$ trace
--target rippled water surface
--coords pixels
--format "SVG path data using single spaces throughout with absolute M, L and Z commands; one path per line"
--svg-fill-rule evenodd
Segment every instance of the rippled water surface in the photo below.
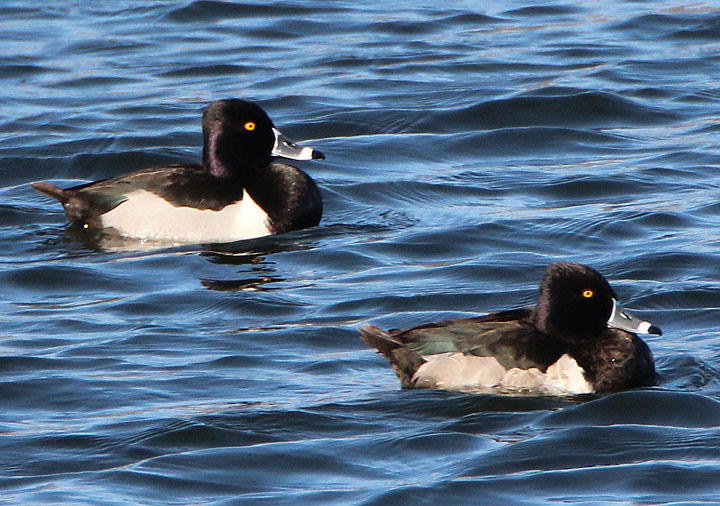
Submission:
M 254 501 L 269 503 L 628 502 L 720 501 L 720 346 L 717 329 L 720 318 L 720 148 L 720 6 L 705 1 L 387 2 L 332 0 L 233 3 L 213 0 L 56 2 L 11 0 L 0 5 L 0 195 L 0 400 L 0 485 L 4 500 L 15 502 L 188 503 Z M 545 265 L 558 260 L 587 263 L 607 275 L 624 305 L 663 328 L 664 336 L 647 338 L 662 378 L 654 388 L 578 400 L 402 390 L 389 365 L 359 341 L 356 328 L 366 322 L 395 327 L 531 304 Z M 298 162 L 322 187 L 326 213 L 319 228 L 228 245 L 145 248 L 68 231 L 61 207 L 28 187 L 30 181 L 49 180 L 67 186 L 158 164 L 200 159 L 200 112 L 213 99 L 243 96 L 260 102 L 284 133 L 326 152 L 326 162 Z

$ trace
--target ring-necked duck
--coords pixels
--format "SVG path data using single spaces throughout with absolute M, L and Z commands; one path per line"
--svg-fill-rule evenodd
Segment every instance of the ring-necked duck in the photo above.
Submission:
M 272 160 L 274 156 L 303 160 L 325 158 L 322 153 L 309 147 L 300 147 L 285 138 L 274 126 L 267 114 L 257 104 L 239 99 L 227 99 L 211 103 L 203 113 L 203 164 L 168 165 L 133 172 L 125 175 L 64 189 L 48 183 L 31 183 L 34 188 L 60 201 L 69 219 L 85 228 L 100 229 L 133 238 L 187 242 L 226 242 L 257 237 L 315 226 L 319 223 L 322 213 L 321 195 L 314 181 L 301 169 Z
M 527 391 L 556 395 L 612 392 L 652 384 L 656 376 L 652 354 L 647 346 L 634 332 L 662 335 L 659 328 L 634 317 L 616 304 L 616 294 L 605 278 L 594 269 L 579 264 L 556 263 L 549 266 L 541 282 L 537 306 L 506 311 L 488 315 L 427 324 L 407 329 L 385 331 L 369 324 L 360 329 L 362 340 L 388 359 L 404 387 L 456 390 L 510 392 Z

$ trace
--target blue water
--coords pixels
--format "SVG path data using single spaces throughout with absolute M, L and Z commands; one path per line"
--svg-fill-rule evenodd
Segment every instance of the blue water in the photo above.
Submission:
M 720 6 L 713 2 L 572 0 L 471 2 L 332 0 L 265 2 L 95 0 L 91 2 L 10 0 L 0 6 L 0 287 L 0 490 L 3 500 L 16 503 L 367 503 L 539 503 L 720 501 L 720 203 L 720 122 Z M 659 386 L 585 401 L 402 390 L 389 365 L 359 341 L 356 328 L 366 322 L 395 327 L 531 304 L 546 264 L 559 260 L 587 263 L 604 273 L 617 289 L 621 303 L 664 329 L 663 337 L 648 337 L 661 377 Z M 60 206 L 28 187 L 30 181 L 49 180 L 68 186 L 158 164 L 200 159 L 200 112 L 212 99 L 240 96 L 260 102 L 284 133 L 326 152 L 326 162 L 297 162 L 318 181 L 326 204 L 319 228 L 230 245 L 151 248 L 70 233 Z

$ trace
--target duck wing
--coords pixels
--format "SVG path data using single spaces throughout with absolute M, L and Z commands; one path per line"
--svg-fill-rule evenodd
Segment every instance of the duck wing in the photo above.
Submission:
M 238 186 L 220 180 L 206 171 L 201 165 L 174 165 L 150 168 L 111 178 L 63 189 L 49 183 L 31 183 L 35 189 L 55 198 L 61 202 L 70 220 L 91 225 L 99 225 L 99 217 L 126 201 L 131 193 L 142 190 L 156 194 L 176 206 L 190 206 L 202 209 L 218 210 L 238 199 Z M 241 187 L 239 192 L 242 196 Z
M 526 369 L 536 368 L 543 372 L 567 351 L 564 346 L 536 329 L 532 322 L 532 309 L 524 308 L 483 316 L 436 322 L 406 329 L 385 331 L 369 324 L 360 329 L 362 341 L 375 348 L 390 361 L 403 384 L 410 385 L 417 369 L 432 355 L 451 353 L 495 358 L 505 369 L 515 368 Z

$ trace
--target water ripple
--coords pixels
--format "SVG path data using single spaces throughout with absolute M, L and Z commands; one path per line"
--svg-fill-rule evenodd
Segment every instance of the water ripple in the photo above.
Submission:
M 387 5 L 341 0 L 269 3 L 208 0 L 63 4 L 21 0 L 0 7 L 4 56 L 0 57 L 0 167 L 5 175 L 0 190 L 1 369 L 2 497 L 16 503 L 140 502 L 386 503 L 391 502 L 716 502 L 720 377 L 717 322 L 720 315 L 718 168 L 718 11 L 708 2 L 513 3 L 436 5 L 414 0 Z M 560 259 L 591 264 L 608 276 L 624 305 L 662 326 L 666 335 L 648 337 L 661 379 L 656 387 L 595 398 L 504 397 L 401 389 L 392 369 L 359 340 L 356 328 L 366 322 L 397 327 L 532 304 L 546 264 Z M 68 227 L 61 208 L 26 185 L 40 179 L 68 186 L 159 164 L 199 161 L 202 151 L 200 117 L 207 102 L 232 95 L 257 100 L 285 134 L 325 151 L 325 162 L 294 162 L 314 177 L 323 191 L 325 214 L 320 227 L 279 236 L 221 245 L 143 244 Z

